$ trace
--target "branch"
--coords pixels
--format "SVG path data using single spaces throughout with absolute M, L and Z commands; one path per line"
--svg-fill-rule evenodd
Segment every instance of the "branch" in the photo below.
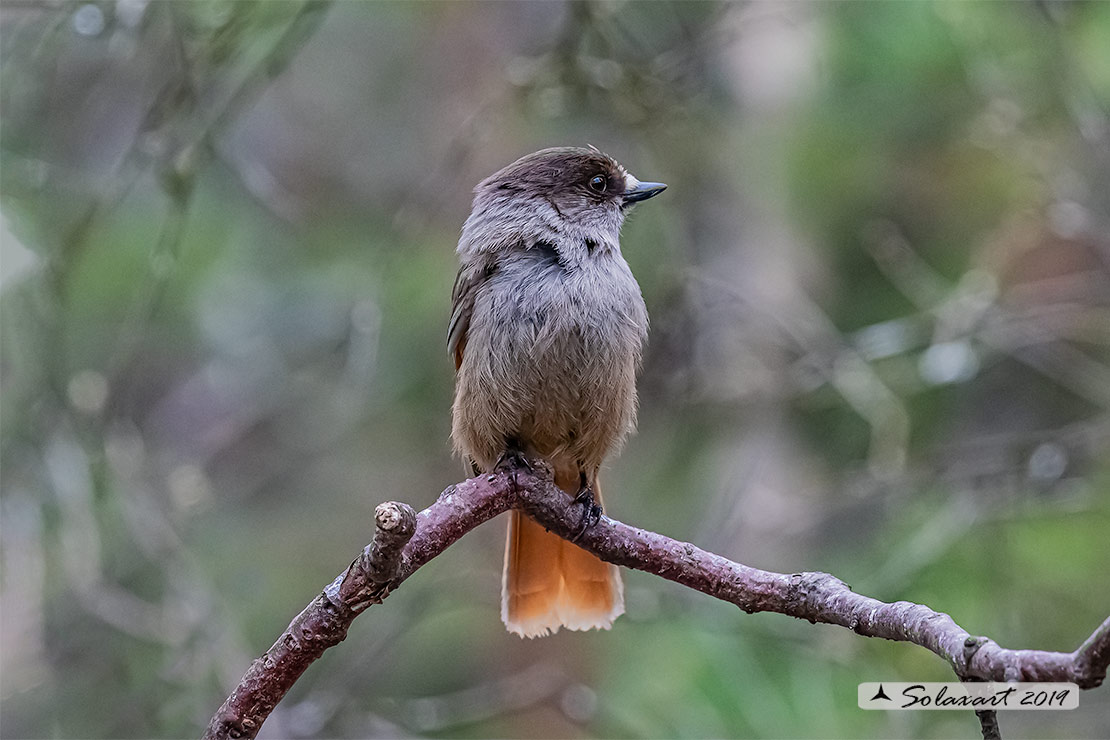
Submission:
M 981 731 L 983 740 L 1002 740 L 998 723 L 996 710 L 976 710 L 975 713 L 980 722 Z
M 834 576 L 817 572 L 782 574 L 747 567 L 683 542 L 603 517 L 576 540 L 578 545 L 611 563 L 649 572 L 736 605 L 748 613 L 771 612 L 851 629 L 860 635 L 914 643 L 943 657 L 962 680 L 1073 682 L 1086 689 L 1101 685 L 1110 662 L 1110 617 L 1073 653 L 1004 649 L 988 638 L 970 635 L 947 615 L 911 602 L 886 603 L 856 593 Z M 370 605 L 378 603 L 418 569 L 475 527 L 511 508 L 518 508 L 554 533 L 569 539 L 579 531 L 585 511 L 551 482 L 548 468 L 535 462 L 536 474 L 520 468 L 474 478 L 447 488 L 432 505 L 414 517 L 409 506 L 389 501 L 377 508 L 375 538 L 358 559 L 297 616 L 273 646 L 253 664 L 209 724 L 204 739 L 254 737 L 268 715 L 306 668 L 327 649 L 343 640 L 353 619 Z

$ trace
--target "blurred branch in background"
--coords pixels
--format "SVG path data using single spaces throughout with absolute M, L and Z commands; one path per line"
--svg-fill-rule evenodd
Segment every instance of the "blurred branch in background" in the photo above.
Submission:
M 510 509 L 519 508 L 554 533 L 615 564 L 651 573 L 736 605 L 747 613 L 774 612 L 801 619 L 845 627 L 862 636 L 909 642 L 925 647 L 946 660 L 961 680 L 1020 682 L 1073 682 L 1085 690 L 1101 686 L 1110 663 L 1110 615 L 1072 654 L 1004 649 L 988 638 L 970 635 L 945 614 L 908 601 L 889 604 L 857 594 L 840 580 L 826 573 L 777 574 L 741 565 L 687 543 L 629 526 L 605 516 L 597 524 L 583 528 L 590 513 L 552 483 L 550 468 L 538 460 L 493 474 L 480 476 L 447 488 L 433 505 L 418 515 L 407 505 L 389 501 L 377 507 L 375 537 L 356 560 L 301 612 L 267 652 L 255 660 L 208 725 L 205 740 L 256 736 L 268 716 L 310 664 L 344 639 L 353 620 L 368 607 L 379 603 L 419 569 L 477 526 Z M 978 713 L 987 739 L 998 736 L 997 721 Z
M 233 680 L 243 653 L 233 625 L 219 617 L 224 599 L 179 535 L 180 514 L 211 495 L 203 472 L 193 464 L 177 464 L 166 479 L 176 512 L 166 512 L 150 487 L 163 463 L 153 459 L 140 431 L 126 418 L 126 388 L 135 375 L 137 355 L 149 346 L 165 308 L 159 304 L 180 272 L 183 244 L 197 179 L 219 136 L 285 68 L 318 26 L 329 3 L 311 0 L 297 4 L 274 42 L 259 55 L 251 48 L 259 42 L 244 34 L 264 11 L 258 3 L 228 3 L 221 17 L 205 17 L 187 4 L 132 2 L 115 3 L 22 4 L 5 19 L 5 56 L 35 70 L 54 63 L 47 51 L 69 21 L 77 37 L 112 36 L 112 49 L 88 62 L 89 105 L 119 107 L 103 126 L 124 126 L 130 143 L 112 135 L 113 150 L 106 156 L 81 139 L 89 134 L 63 119 L 45 122 L 83 151 L 72 162 L 23 159 L 17 153 L 43 134 L 10 110 L 23 101 L 6 99 L 5 164 L 40 170 L 32 190 L 24 190 L 19 174 L 4 179 L 6 203 L 16 214 L 38 199 L 78 189 L 58 225 L 49 224 L 29 242 L 43 256 L 43 290 L 23 308 L 22 324 L 6 324 L 4 406 L 5 518 L 42 478 L 55 497 L 54 525 L 29 533 L 39 541 L 24 544 L 24 556 L 57 562 L 80 608 L 125 635 L 157 646 L 173 657 L 165 674 L 190 684 L 214 672 L 222 683 Z M 73 367 L 73 316 L 90 310 L 75 288 L 74 272 L 88 264 L 97 239 L 139 184 L 156 184 L 165 214 L 144 252 L 138 252 L 129 296 L 121 299 L 115 330 L 97 349 L 99 369 Z M 5 601 L 21 603 L 20 614 L 31 620 L 44 620 L 42 598 L 7 589 Z M 164 574 L 164 586 L 154 591 L 128 584 L 145 565 Z M 190 46 L 190 32 L 207 23 L 213 46 Z M 148 58 L 151 67 L 123 75 L 127 57 Z M 55 558 L 48 557 L 42 537 L 47 534 L 59 544 Z M 42 379 L 48 394 L 28 394 L 27 382 Z M 121 572 L 118 559 L 121 550 L 138 557 Z M 10 566 L 19 561 L 6 558 L 5 584 L 13 583 Z M 12 376 L 13 363 L 38 369 Z M 8 291 L 5 309 L 11 311 L 15 291 Z M 131 723 L 119 715 L 111 720 L 122 728 Z M 33 213 L 19 224 L 25 229 L 35 223 Z M 28 650 L 46 652 L 51 647 L 41 642 Z M 5 81 L 10 82 L 12 65 L 5 64 Z

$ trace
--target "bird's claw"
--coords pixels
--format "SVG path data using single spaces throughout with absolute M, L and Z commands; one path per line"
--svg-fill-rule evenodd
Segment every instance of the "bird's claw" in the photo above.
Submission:
M 571 539 L 572 542 L 576 542 L 587 530 L 598 523 L 603 512 L 602 507 L 597 503 L 594 491 L 585 481 L 574 499 L 574 504 L 584 506 L 581 524 Z
M 534 473 L 535 471 L 529 459 L 518 448 L 510 447 L 505 450 L 498 459 L 495 465 L 495 469 L 509 472 L 522 467 L 528 470 L 529 473 Z

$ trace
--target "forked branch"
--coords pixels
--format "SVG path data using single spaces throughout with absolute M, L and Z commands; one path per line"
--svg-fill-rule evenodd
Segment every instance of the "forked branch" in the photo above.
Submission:
M 700 548 L 605 517 L 575 540 L 578 545 L 607 561 L 660 576 L 736 605 L 748 613 L 765 611 L 848 628 L 861 635 L 915 643 L 941 656 L 963 680 L 1076 682 L 1082 689 L 1100 686 L 1110 661 L 1110 617 L 1074 653 L 1004 649 L 988 638 L 971 635 L 945 614 L 911 602 L 886 603 L 853 592 L 846 584 L 829 574 L 814 572 L 783 574 L 747 567 Z M 353 619 L 367 607 L 382 600 L 414 572 L 476 526 L 512 508 L 518 508 L 551 531 L 568 539 L 578 534 L 585 511 L 551 482 L 549 472 L 539 463 L 534 473 L 522 468 L 477 477 L 447 488 L 434 504 L 417 515 L 406 505 L 390 501 L 378 507 L 374 542 L 295 618 L 273 646 L 254 662 L 210 722 L 204 738 L 253 738 L 272 710 L 308 666 L 328 648 L 342 642 Z

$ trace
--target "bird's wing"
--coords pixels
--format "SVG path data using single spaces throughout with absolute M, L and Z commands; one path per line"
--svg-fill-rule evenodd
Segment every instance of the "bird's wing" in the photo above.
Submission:
M 459 269 L 452 291 L 452 313 L 448 329 L 447 344 L 448 352 L 454 359 L 456 370 L 461 366 L 471 319 L 473 312 L 476 294 L 494 272 L 493 263 L 484 263 L 464 265 Z

